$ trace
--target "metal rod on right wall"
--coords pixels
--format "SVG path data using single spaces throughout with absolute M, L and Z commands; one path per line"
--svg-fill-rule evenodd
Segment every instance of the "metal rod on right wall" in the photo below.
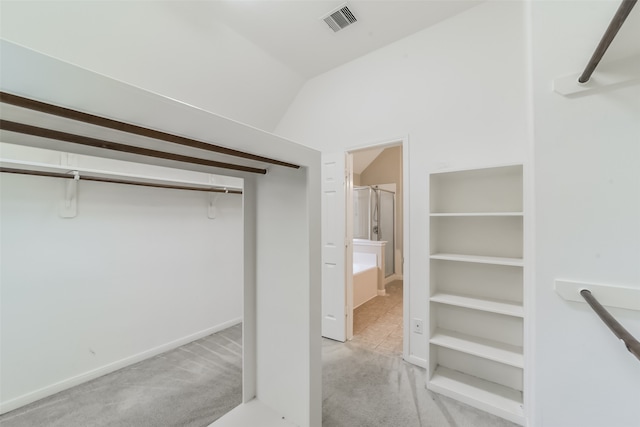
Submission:
M 592 74 L 620 29 L 633 8 L 637 2 L 637 0 L 623 0 L 616 13 L 612 19 L 606 31 L 583 72 L 577 81 L 580 83 L 584 83 L 588 82 Z
M 596 299 L 588 289 L 582 289 L 580 294 L 611 331 L 623 342 L 626 347 L 634 356 L 640 360 L 640 342 L 619 323 Z

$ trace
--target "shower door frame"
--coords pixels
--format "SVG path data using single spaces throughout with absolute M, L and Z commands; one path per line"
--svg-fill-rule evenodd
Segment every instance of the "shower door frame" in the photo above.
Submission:
M 385 284 L 398 278 L 396 254 L 397 224 L 397 185 L 394 183 L 382 183 L 380 184 L 352 186 L 352 203 L 356 201 L 355 192 L 358 191 L 368 190 L 369 196 L 367 207 L 367 237 L 355 236 L 355 221 L 352 222 L 353 226 L 353 238 L 375 241 L 387 241 L 389 244 L 389 239 L 381 239 L 379 231 L 374 231 L 374 222 L 372 205 L 374 202 L 372 200 L 374 192 L 386 192 L 392 195 L 393 202 L 392 213 L 393 217 L 392 222 L 393 226 L 392 235 L 392 244 L 384 247 L 391 247 L 391 257 L 385 256 L 385 268 L 389 258 L 393 266 L 393 272 L 387 276 L 385 269 L 384 278 Z M 381 209 L 381 194 L 379 193 L 375 196 L 378 212 L 378 219 L 377 223 L 378 230 L 380 230 L 382 218 Z M 355 213 L 355 206 L 352 211 Z M 376 239 L 373 238 L 375 233 Z
M 391 259 L 393 263 L 393 272 L 388 276 L 386 276 L 386 270 L 383 274 L 385 285 L 398 276 L 396 259 L 397 219 L 397 184 L 377 184 L 373 186 L 375 191 L 391 193 L 393 197 L 393 241 L 391 255 Z M 378 194 L 378 208 L 379 212 L 378 227 L 380 227 L 381 217 L 381 198 Z M 385 188 L 387 186 L 393 186 L 394 190 L 389 190 Z M 376 233 L 379 242 L 380 240 L 380 232 Z M 387 258 L 385 255 L 385 270 L 386 268 Z M 389 243 L 387 239 L 387 244 Z

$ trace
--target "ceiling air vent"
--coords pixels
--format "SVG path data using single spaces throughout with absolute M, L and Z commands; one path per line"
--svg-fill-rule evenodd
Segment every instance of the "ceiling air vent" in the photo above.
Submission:
M 357 20 L 346 4 L 345 4 L 338 9 L 322 18 L 329 26 L 334 32 L 336 32 L 356 22 Z

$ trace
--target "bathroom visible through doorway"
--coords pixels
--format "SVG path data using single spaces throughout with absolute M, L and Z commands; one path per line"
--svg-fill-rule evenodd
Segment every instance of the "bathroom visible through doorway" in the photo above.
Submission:
M 352 311 L 348 314 L 347 337 L 368 349 L 388 354 L 403 355 L 404 318 L 403 255 L 404 244 L 403 233 L 403 145 L 396 143 L 354 150 L 347 154 L 346 166 L 348 184 L 346 188 L 346 238 L 351 244 L 347 245 L 347 258 L 352 260 L 351 277 L 347 277 L 347 293 L 352 296 L 349 306 Z

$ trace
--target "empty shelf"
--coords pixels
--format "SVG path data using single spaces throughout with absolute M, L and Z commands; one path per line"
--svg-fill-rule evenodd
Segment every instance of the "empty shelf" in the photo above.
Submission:
M 438 329 L 430 340 L 430 343 L 469 354 L 512 366 L 519 368 L 523 368 L 524 362 L 522 347 L 515 346 L 491 340 L 443 329 Z
M 427 385 L 429 389 L 457 400 L 522 425 L 524 424 L 524 418 L 522 392 L 469 375 L 438 366 Z
M 524 311 L 522 305 L 517 303 L 507 301 L 484 299 L 461 295 L 441 293 L 436 293 L 429 299 L 433 302 L 468 308 L 500 314 L 524 318 Z
M 243 189 L 236 185 L 228 185 L 230 186 L 212 184 L 207 182 L 194 180 L 170 177 L 156 176 L 145 174 L 111 171 L 74 166 L 65 166 L 48 163 L 23 161 L 10 159 L 0 159 L 0 167 L 43 172 L 47 172 L 68 174 L 72 176 L 71 172 L 76 171 L 80 173 L 80 181 L 83 177 L 89 177 L 111 179 L 129 180 L 141 183 L 148 183 L 189 186 L 205 189 L 210 189 L 214 188 L 223 189 L 227 189 L 230 191 L 239 191 Z M 199 172 L 203 180 L 209 176 Z
M 437 253 L 430 256 L 431 259 L 464 262 L 488 264 L 512 266 L 523 266 L 523 262 L 522 258 L 513 258 L 499 257 L 485 256 L 467 255 L 443 253 Z

